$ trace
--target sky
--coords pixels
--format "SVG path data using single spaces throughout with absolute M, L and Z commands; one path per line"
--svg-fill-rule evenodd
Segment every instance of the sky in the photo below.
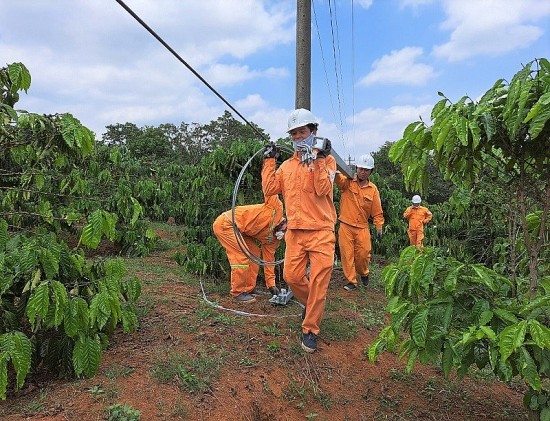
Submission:
M 342 159 L 354 159 L 362 154 L 376 152 L 386 142 L 399 141 L 406 126 L 420 118 L 429 123 L 431 109 L 439 99 L 438 91 L 454 102 L 466 95 L 476 101 L 499 79 L 510 80 L 524 65 L 537 58 L 550 58 L 550 0 L 312 0 L 311 110 L 319 121 L 319 136 L 330 138 L 334 149 Z M 0 0 L 0 67 L 17 61 L 25 64 L 31 73 L 32 83 L 27 93 L 22 93 L 16 108 L 40 114 L 71 113 L 101 139 L 107 125 L 130 122 L 140 127 L 187 123 L 208 124 L 231 109 L 127 12 L 116 0 Z M 273 141 L 286 136 L 288 116 L 295 107 L 296 17 L 297 0 L 122 0 L 191 67 L 244 117 L 264 129 Z

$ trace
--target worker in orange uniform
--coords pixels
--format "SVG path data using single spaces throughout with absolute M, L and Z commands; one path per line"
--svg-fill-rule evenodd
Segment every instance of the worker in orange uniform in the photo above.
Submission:
M 267 262 L 274 262 L 275 251 L 284 235 L 285 228 L 285 221 L 283 217 L 283 204 L 277 195 L 265 196 L 263 204 L 248 205 L 235 207 L 234 220 L 243 240 L 251 254 L 255 256 L 260 256 L 260 248 L 257 243 L 261 244 L 261 258 Z M 248 258 L 239 245 L 232 223 L 232 210 L 228 210 L 217 217 L 213 224 L 214 233 L 226 251 L 231 268 L 231 294 L 237 302 L 247 303 L 255 301 L 255 297 L 250 293 L 255 289 L 259 266 Z M 275 284 L 275 272 L 274 265 L 264 265 L 264 271 L 266 286 L 272 295 L 277 295 L 279 291 Z
M 343 271 L 347 282 L 343 289 L 352 291 L 358 288 L 357 274 L 359 274 L 362 286 L 367 286 L 369 282 L 370 264 L 372 247 L 369 223 L 371 217 L 375 226 L 377 239 L 381 240 L 384 220 L 380 196 L 378 189 L 369 179 L 374 167 L 374 158 L 370 155 L 363 155 L 358 159 L 356 175 L 353 179 L 347 177 L 339 173 L 336 176 L 335 182 L 341 191 L 338 237 L 338 241 Z
M 429 209 L 423 206 L 420 206 L 421 198 L 418 194 L 412 197 L 412 205 L 407 208 L 403 215 L 403 217 L 409 221 L 408 235 L 410 240 L 410 244 L 421 248 L 424 235 L 423 231 L 424 227 L 432 218 L 432 214 Z
M 326 296 L 334 262 L 336 213 L 333 201 L 333 186 L 336 170 L 336 160 L 330 155 L 331 147 L 329 140 L 316 138 L 318 123 L 314 115 L 308 110 L 301 108 L 293 111 L 288 120 L 288 132 L 293 140 L 294 154 L 276 169 L 276 158 L 279 150 L 275 145 L 267 146 L 264 153 L 265 157 L 262 170 L 262 185 L 264 193 L 268 195 L 282 193 L 285 205 L 288 227 L 285 237 L 286 247 L 284 261 L 283 277 L 295 297 L 305 306 L 302 316 L 302 348 L 309 353 L 317 351 L 317 338 L 326 303 Z M 305 273 L 309 262 L 309 276 Z

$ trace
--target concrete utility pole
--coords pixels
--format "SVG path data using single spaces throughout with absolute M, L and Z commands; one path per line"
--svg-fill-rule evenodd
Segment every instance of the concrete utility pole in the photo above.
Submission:
M 311 111 L 311 0 L 297 0 L 296 44 L 296 86 L 295 109 L 304 108 Z
M 311 111 L 311 0 L 297 0 L 296 44 L 296 78 L 295 109 L 304 108 Z M 342 173 L 349 177 L 353 177 L 353 172 L 343 159 L 339 156 L 332 146 L 331 155 L 335 158 L 337 167 Z

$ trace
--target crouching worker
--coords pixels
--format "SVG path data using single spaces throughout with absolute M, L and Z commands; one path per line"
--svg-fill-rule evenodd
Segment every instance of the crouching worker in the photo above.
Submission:
M 235 207 L 235 223 L 248 249 L 252 255 L 260 257 L 260 242 L 261 248 L 261 259 L 267 262 L 273 262 L 275 258 L 275 252 L 286 229 L 286 224 L 283 218 L 283 206 L 277 195 L 266 196 L 264 204 L 259 204 L 239 206 Z M 247 257 L 239 245 L 232 223 L 232 210 L 228 210 L 217 217 L 213 225 L 214 233 L 226 251 L 231 268 L 231 295 L 238 302 L 252 302 L 256 299 L 251 294 L 255 288 L 259 266 Z M 264 272 L 266 285 L 271 295 L 277 295 L 279 291 L 275 284 L 275 265 L 264 265 Z

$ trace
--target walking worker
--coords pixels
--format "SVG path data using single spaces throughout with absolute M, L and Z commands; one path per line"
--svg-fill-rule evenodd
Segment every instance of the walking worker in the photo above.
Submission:
M 403 217 L 409 221 L 408 234 L 411 246 L 414 245 L 421 249 L 424 236 L 423 229 L 424 231 L 424 225 L 431 221 L 432 217 L 432 214 L 427 207 L 420 206 L 421 198 L 418 194 L 412 197 L 412 206 L 410 206 L 404 211 Z
M 283 204 L 277 195 L 264 196 L 264 203 L 251 205 L 236 206 L 234 215 L 235 223 L 243 239 L 251 254 L 255 256 L 260 256 L 260 248 L 257 243 L 261 244 L 261 258 L 267 262 L 274 262 L 275 252 L 284 235 L 285 223 L 283 216 Z M 255 301 L 255 297 L 251 294 L 255 288 L 259 266 L 248 258 L 239 245 L 232 223 L 232 210 L 228 210 L 217 217 L 213 224 L 214 233 L 226 251 L 231 268 L 231 287 L 230 294 L 238 302 L 246 303 Z M 277 295 L 279 291 L 275 283 L 275 265 L 264 265 L 264 271 L 266 286 L 272 295 Z
M 305 307 L 302 316 L 302 348 L 309 353 L 317 351 L 317 338 L 325 308 L 327 292 L 334 262 L 336 213 L 333 201 L 333 186 L 336 170 L 336 161 L 330 154 L 331 148 L 330 141 L 324 139 L 323 146 L 319 146 L 316 136 L 318 123 L 314 115 L 308 110 L 301 108 L 293 111 L 288 120 L 288 132 L 293 141 L 294 153 L 276 169 L 276 158 L 279 150 L 275 145 L 267 146 L 264 153 L 265 157 L 262 170 L 262 185 L 264 193 L 268 195 L 282 193 L 285 205 L 288 227 L 285 237 L 286 247 L 284 261 L 283 277 L 294 295 Z M 305 273 L 309 262 L 309 276 Z
M 379 241 L 382 237 L 384 219 L 379 190 L 369 179 L 374 167 L 374 158 L 369 154 L 360 156 L 357 164 L 356 176 L 352 179 L 338 172 L 335 181 L 341 192 L 338 237 L 338 241 L 343 271 L 347 283 L 343 288 L 349 292 L 358 288 L 357 274 L 359 274 L 362 286 L 367 286 L 369 282 L 370 267 L 372 244 L 369 223 L 369 218 L 372 218 L 376 231 L 376 236 Z

